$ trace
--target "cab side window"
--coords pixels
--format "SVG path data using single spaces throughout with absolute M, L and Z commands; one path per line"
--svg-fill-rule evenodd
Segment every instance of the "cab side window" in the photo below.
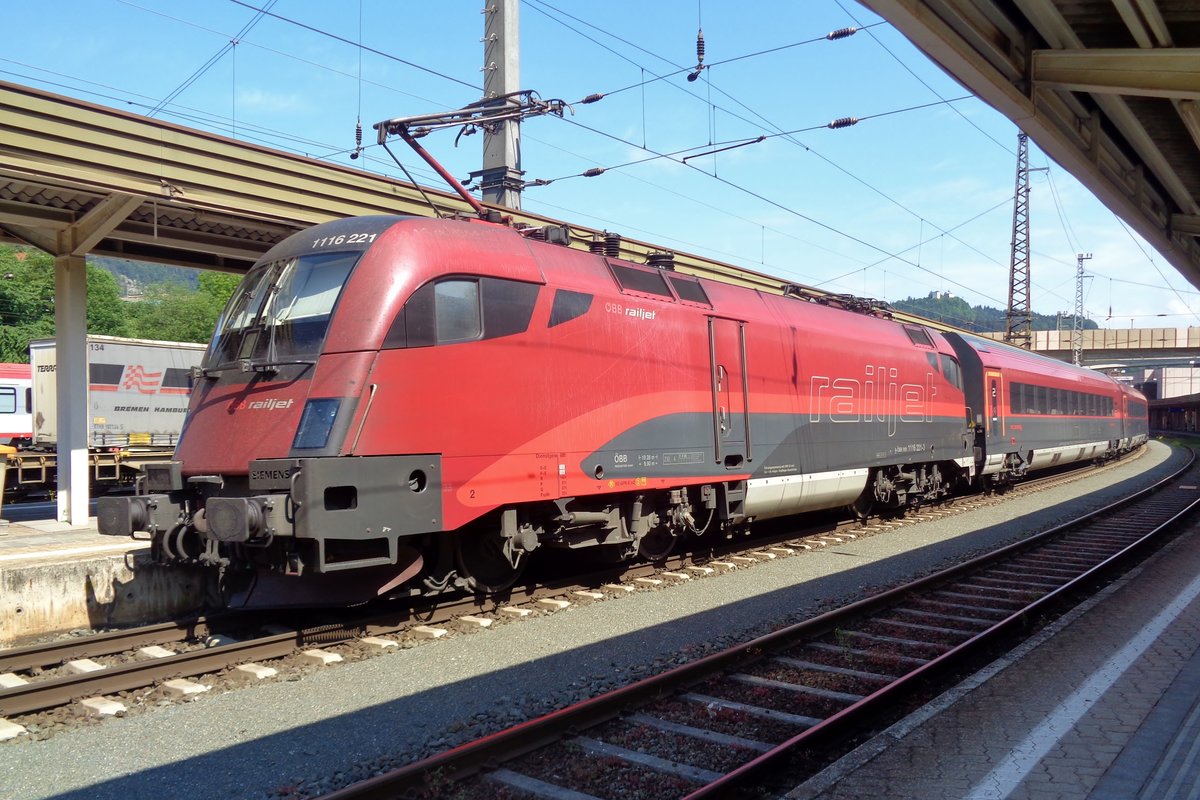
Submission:
M 384 341 L 384 349 L 423 347 L 482 340 L 521 333 L 528 329 L 539 289 L 539 285 L 497 278 L 447 277 L 426 284 L 413 293 L 394 321 Z
M 475 280 L 445 280 L 434 284 L 434 312 L 436 324 L 436 342 L 441 344 L 478 339 L 482 333 L 482 317 L 481 313 L 479 283 Z

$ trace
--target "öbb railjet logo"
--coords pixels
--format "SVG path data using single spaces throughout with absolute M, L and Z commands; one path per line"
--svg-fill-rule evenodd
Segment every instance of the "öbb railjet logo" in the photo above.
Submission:
M 233 403 L 230 407 L 230 411 L 249 410 L 258 410 L 277 411 L 291 409 L 295 403 L 295 398 L 284 399 L 274 398 L 264 398 L 266 399 L 252 400 L 243 399 Z

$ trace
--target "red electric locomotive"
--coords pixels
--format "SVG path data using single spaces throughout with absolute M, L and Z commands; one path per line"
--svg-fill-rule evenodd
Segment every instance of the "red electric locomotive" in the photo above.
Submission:
M 1105 377 L 984 342 L 796 296 L 775 295 L 675 272 L 668 264 L 642 265 L 541 241 L 489 222 L 376 215 L 324 223 L 278 244 L 251 270 L 229 303 L 201 367 L 174 462 L 149 466 L 144 495 L 99 500 L 100 528 L 109 534 L 150 531 L 159 560 L 215 566 L 230 584 L 263 588 L 274 601 L 339 602 L 393 592 L 498 591 L 512 584 L 536 548 L 595 548 L 615 559 L 663 557 L 682 536 L 719 536 L 761 519 L 847 505 L 864 515 L 872 505 L 895 507 L 938 499 L 977 476 L 1003 481 L 1054 461 L 1101 455 L 1119 441 L 1121 390 Z M 1054 409 L 1012 405 L 1014 386 L 1022 404 L 1026 387 L 1068 397 L 1076 427 L 1064 433 Z

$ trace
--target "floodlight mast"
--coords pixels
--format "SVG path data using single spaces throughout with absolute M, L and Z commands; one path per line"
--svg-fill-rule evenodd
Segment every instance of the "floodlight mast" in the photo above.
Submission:
M 453 111 L 385 120 L 374 124 L 378 143 L 386 147 L 389 137 L 395 135 L 404 141 L 482 218 L 488 218 L 489 212 L 480 201 L 470 194 L 462 183 L 454 177 L 428 152 L 416 140 L 436 130 L 451 127 L 461 127 L 459 138 L 480 129 L 493 130 L 506 121 L 519 121 L 525 118 L 550 114 L 560 117 L 571 107 L 561 100 L 541 100 L 533 90 L 523 90 L 498 98 L 490 98 Z

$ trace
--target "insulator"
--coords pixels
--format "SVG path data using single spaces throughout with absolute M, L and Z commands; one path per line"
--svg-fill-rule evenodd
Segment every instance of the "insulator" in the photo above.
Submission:
M 831 41 L 846 38 L 855 34 L 858 30 L 858 28 L 853 26 L 831 31 L 825 38 Z
M 594 93 L 584 98 L 579 102 L 582 104 L 588 104 L 598 102 L 606 96 L 602 93 Z
M 705 49 L 705 43 L 702 29 L 698 29 L 696 49 L 698 65 L 704 63 Z
M 355 139 L 356 143 L 356 147 L 361 148 L 362 144 L 363 129 L 362 126 L 361 121 L 358 121 L 356 125 Z
M 648 254 L 647 259 L 647 265 L 661 270 L 666 270 L 670 271 L 674 270 L 674 253 L 669 251 L 656 251 Z
M 607 232 L 604 233 L 604 246 L 605 254 L 609 257 L 616 258 L 620 256 L 620 252 L 622 237 L 618 234 Z
M 594 254 L 603 255 L 605 252 L 605 241 L 604 234 L 598 233 L 594 233 L 592 239 L 589 243 L 589 251 Z
M 588 177 L 594 177 L 603 174 L 607 169 L 599 167 L 595 167 L 587 170 L 581 176 Z
M 830 129 L 838 129 L 853 126 L 859 122 L 859 118 L 850 117 L 846 117 L 833 120 L 826 126 Z

